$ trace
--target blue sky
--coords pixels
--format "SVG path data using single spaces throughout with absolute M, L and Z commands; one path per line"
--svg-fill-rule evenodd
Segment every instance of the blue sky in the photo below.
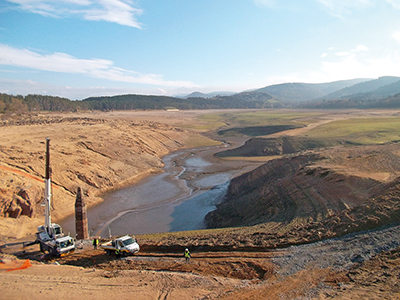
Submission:
M 125 94 L 130 93 L 164 95 L 188 94 L 192 92 L 231 91 L 238 92 L 284 82 L 305 82 L 314 83 L 356 78 L 375 78 L 388 75 L 400 76 L 400 0 L 158 0 L 0 0 L 0 92 L 11 94 L 49 94 L 75 99 L 81 99 L 92 96 Z

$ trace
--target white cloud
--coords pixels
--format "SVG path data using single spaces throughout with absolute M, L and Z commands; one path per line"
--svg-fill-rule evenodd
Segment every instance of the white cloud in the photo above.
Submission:
M 141 28 L 142 25 L 137 21 L 136 17 L 142 13 L 143 10 L 133 7 L 131 0 L 56 0 L 7 0 L 7 1 L 18 5 L 19 8 L 25 11 L 51 17 L 78 16 L 82 17 L 87 20 L 111 22 L 126 26 Z
M 137 72 L 114 67 L 112 61 L 103 59 L 80 59 L 64 53 L 56 53 L 44 55 L 25 49 L 19 49 L 0 44 L 0 65 L 4 65 L 27 68 L 38 70 L 64 73 L 81 74 L 87 75 L 92 77 L 105 79 L 114 81 L 155 85 L 174 87 L 196 87 L 193 83 L 186 81 L 168 81 L 163 79 L 161 75 L 153 74 L 141 74 Z
M 0 78 L 0 92 L 15 95 L 40 94 L 46 94 L 56 96 L 65 97 L 72 100 L 78 100 L 96 96 L 110 96 L 128 94 L 168 95 L 185 94 L 191 93 L 194 90 L 185 88 L 174 88 L 162 89 L 155 87 L 110 87 L 98 86 L 80 87 L 60 86 L 43 83 L 30 80 L 16 80 Z
M 143 12 L 141 10 L 134 8 L 128 3 L 118 0 L 98 0 L 98 2 L 101 6 L 101 9 L 97 9 L 89 10 L 85 13 L 85 18 L 89 20 L 101 21 L 102 20 L 110 22 L 114 22 L 121 25 L 125 25 L 140 28 L 140 25 L 134 17 L 135 15 L 139 15 Z
M 393 52 L 390 54 L 381 58 L 367 58 L 361 57 L 354 53 L 342 57 L 337 61 L 323 61 L 321 70 L 324 76 L 332 80 L 343 79 L 344 75 L 347 78 L 375 78 L 378 76 L 383 76 L 387 75 L 400 76 L 400 56 L 398 52 Z
M 358 45 L 356 48 L 351 50 L 351 52 L 365 52 L 369 51 L 368 47 L 367 47 L 364 45 Z
M 400 9 L 400 0 L 387 0 L 385 1 L 392 5 L 395 9 Z
M 399 44 L 400 42 L 400 31 L 397 31 L 393 33 L 392 36 Z
M 330 14 L 336 17 L 340 17 L 341 18 L 347 15 L 351 14 L 352 11 L 356 10 L 360 10 L 373 7 L 378 4 L 385 2 L 389 4 L 396 9 L 400 9 L 400 0 L 316 0 L 325 6 L 328 10 Z
M 335 52 L 333 56 L 325 53 L 320 57 L 323 58 L 322 65 L 320 71 L 315 72 L 313 78 L 325 78 L 326 81 L 339 80 L 346 78 L 375 78 L 379 76 L 385 76 L 387 75 L 400 76 L 400 56 L 398 51 L 393 51 L 386 55 L 378 58 L 371 56 L 368 46 L 363 45 L 358 45 L 351 50 L 345 51 Z M 336 48 L 331 48 L 328 50 L 333 50 Z
M 257 5 L 264 6 L 273 6 L 275 5 L 277 0 L 254 0 L 254 1 Z
M 342 17 L 349 14 L 352 10 L 357 10 L 372 6 L 374 1 L 375 0 L 316 0 L 325 6 L 328 10 L 330 14 L 336 17 Z
M 346 51 L 341 51 L 343 52 L 337 52 L 336 55 L 339 56 L 348 56 L 350 53 Z
M 364 45 L 359 45 L 349 51 L 340 51 L 335 53 L 336 56 L 343 57 L 351 55 L 353 53 L 367 52 L 370 50 Z M 324 58 L 328 56 L 328 54 L 327 53 L 323 53 L 321 56 L 321 58 Z M 335 49 L 334 47 L 330 47 L 331 48 L 327 49 L 331 51 Z
M 91 4 L 91 0 L 60 0 L 60 2 L 62 2 L 74 4 L 85 6 L 85 5 L 89 5 Z

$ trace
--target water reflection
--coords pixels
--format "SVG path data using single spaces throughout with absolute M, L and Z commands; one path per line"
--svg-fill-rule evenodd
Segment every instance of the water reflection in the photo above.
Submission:
M 199 229 L 205 229 L 204 217 L 211 211 L 215 209 L 216 205 L 221 201 L 226 192 L 229 185 L 229 181 L 225 183 L 217 186 L 213 189 L 205 192 L 203 192 L 192 198 L 175 207 L 172 216 L 172 221 L 170 224 L 170 231 L 194 230 Z
M 201 176 L 198 180 L 191 182 L 196 185 L 198 191 L 194 192 L 188 185 L 186 181 L 179 177 L 188 170 L 192 172 L 202 172 L 203 168 L 212 165 L 200 157 L 196 157 L 188 151 L 182 151 L 168 155 L 163 158 L 165 165 L 163 174 L 155 175 L 132 186 L 111 193 L 104 196 L 104 201 L 88 210 L 88 220 L 90 235 L 108 236 L 110 231 L 113 235 L 153 233 L 197 229 L 204 228 L 203 220 L 206 214 L 215 208 L 215 204 L 225 194 L 230 177 L 229 173 L 225 172 Z M 71 217 L 61 222 L 65 232 L 75 235 L 74 216 Z M 174 162 L 179 157 L 183 158 L 180 167 Z M 217 185 L 220 185 L 213 189 L 204 191 Z

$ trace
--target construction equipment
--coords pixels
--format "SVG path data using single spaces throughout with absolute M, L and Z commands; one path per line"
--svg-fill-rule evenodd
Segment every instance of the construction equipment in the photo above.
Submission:
M 57 224 L 51 222 L 51 212 L 50 214 L 51 206 L 51 185 L 50 152 L 50 139 L 46 137 L 46 163 L 45 186 L 45 197 L 44 201 L 45 211 L 45 224 L 37 227 L 38 232 L 36 234 L 36 243 L 39 243 L 41 252 L 45 252 L 46 251 L 51 254 L 57 256 L 61 256 L 69 253 L 75 251 L 75 246 L 74 239 L 68 235 L 66 236 L 63 234 L 61 226 Z
M 139 252 L 140 248 L 134 236 L 125 235 L 125 236 L 120 237 L 112 240 L 101 245 L 101 248 L 106 251 L 107 254 L 110 255 L 114 253 L 118 256 L 121 255 L 125 255 L 134 254 L 138 252 Z

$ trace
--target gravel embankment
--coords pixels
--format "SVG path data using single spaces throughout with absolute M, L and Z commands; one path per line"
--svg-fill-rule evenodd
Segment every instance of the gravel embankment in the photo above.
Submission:
M 273 259 L 273 262 L 280 266 L 279 273 L 283 275 L 290 275 L 307 268 L 326 268 L 330 267 L 337 270 L 348 269 L 356 263 L 360 263 L 367 260 L 384 251 L 389 251 L 400 247 L 400 224 L 392 227 L 386 227 L 374 230 L 350 234 L 340 238 L 332 239 L 327 240 L 311 244 L 291 247 L 286 249 L 287 254 Z

